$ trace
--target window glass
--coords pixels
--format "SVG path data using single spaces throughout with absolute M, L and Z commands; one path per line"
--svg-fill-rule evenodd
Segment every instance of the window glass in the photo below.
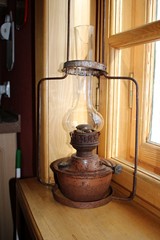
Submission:
M 160 49 L 160 41 L 153 43 L 143 44 L 129 48 L 119 50 L 118 65 L 116 62 L 120 76 L 132 76 L 137 80 L 139 87 L 139 161 L 138 166 L 148 171 L 156 174 L 160 172 L 159 159 L 160 149 L 158 145 L 154 149 L 155 143 L 160 145 L 160 79 L 159 75 Z M 115 141 L 112 147 L 112 157 L 127 162 L 133 163 L 135 151 L 135 117 L 136 116 L 135 109 L 135 85 L 129 81 L 119 81 L 114 83 L 114 102 L 113 104 L 115 115 L 113 115 L 113 138 Z
M 159 68 L 160 56 L 160 41 L 159 41 L 155 43 L 155 47 L 154 62 L 154 78 L 153 93 L 152 106 L 151 125 L 150 129 L 149 142 L 155 143 L 156 144 L 160 144 L 160 72 Z M 160 1 L 158 0 L 157 1 L 157 15 L 156 19 L 159 20 L 160 18 Z
M 122 80 L 115 83 L 115 87 L 114 105 L 116 114 L 115 116 L 114 131 L 116 142 L 114 145 L 114 157 L 132 162 L 134 158 L 134 154 L 135 150 L 134 148 L 135 144 L 135 120 L 136 116 L 135 107 L 135 95 L 136 91 L 134 83 L 131 81 Z M 139 93 L 140 105 L 145 94 L 142 94 L 143 78 L 144 74 L 143 70 L 144 64 L 144 55 L 145 45 L 138 45 L 133 48 L 129 48 L 121 49 L 120 52 L 118 68 L 119 68 L 119 76 L 127 76 L 134 77 L 137 81 L 139 85 Z M 142 116 L 142 109 L 141 107 L 139 114 Z M 148 73 L 146 77 L 144 78 L 148 77 Z
M 158 0 L 157 1 L 157 16 L 156 20 L 160 20 L 160 1 Z
M 155 43 L 155 60 L 154 77 L 153 94 L 152 112 L 152 117 L 150 133 L 150 138 L 149 140 L 154 143 L 159 144 L 160 144 L 160 71 L 159 67 L 160 57 L 160 41 Z
M 146 24 L 157 20 L 160 19 L 160 15 L 158 5 L 160 5 L 160 0 L 142 0 L 138 1 L 132 0 L 117 0 L 119 1 L 114 0 L 110 0 L 112 16 L 111 19 L 111 35 L 134 29 L 135 28 L 142 26 Z M 155 14 L 157 11 L 157 15 Z M 117 25 L 117 21 L 118 19 L 118 23 Z

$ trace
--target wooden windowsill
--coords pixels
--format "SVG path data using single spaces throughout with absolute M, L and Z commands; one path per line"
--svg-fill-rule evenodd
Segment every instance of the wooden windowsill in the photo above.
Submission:
M 158 240 L 160 235 L 160 219 L 148 212 L 133 201 L 129 203 L 126 203 L 118 201 L 113 201 L 104 206 L 91 209 L 80 209 L 72 208 L 62 205 L 54 200 L 52 193 L 51 188 L 45 186 L 38 182 L 37 179 L 32 178 L 28 179 L 17 180 L 17 196 L 18 204 L 22 210 L 24 217 L 33 238 L 33 239 L 56 240 L 64 239 L 69 240 L 73 239 L 80 240 L 94 240 L 101 239 L 99 240 L 114 239 L 128 239 L 133 240 L 138 239 L 149 240 L 153 239 Z

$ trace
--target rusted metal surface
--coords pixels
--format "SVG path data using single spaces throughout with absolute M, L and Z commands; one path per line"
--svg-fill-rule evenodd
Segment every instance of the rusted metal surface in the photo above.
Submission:
M 97 77 L 104 74 L 106 71 L 106 66 L 104 64 L 88 60 L 71 60 L 73 61 L 68 61 L 64 63 L 63 73 L 64 71 L 67 74 L 73 75 L 86 76 L 97 76 Z
M 96 148 L 98 146 L 99 142 L 99 132 L 94 131 L 90 132 L 83 132 L 76 130 L 72 133 L 71 134 L 71 144 L 77 151 L 77 155 L 80 156 L 85 152 L 87 151 L 91 151 L 91 150 Z
M 55 173 L 58 180 L 58 184 L 61 191 L 64 195 L 66 197 L 72 200 L 73 201 L 83 202 L 90 201 L 96 201 L 101 199 L 105 197 L 111 182 L 112 176 L 112 171 L 104 165 L 103 164 L 104 167 L 98 170 L 94 171 L 88 171 L 83 169 L 87 166 L 81 166 L 84 164 L 85 160 L 80 161 L 78 164 L 77 170 L 72 171 L 74 167 L 73 165 L 68 165 L 68 166 L 62 168 L 58 166 L 65 159 L 61 159 L 58 161 L 56 161 L 51 164 L 51 168 L 54 172 Z M 80 164 L 83 171 L 78 170 L 80 167 Z M 68 167 L 71 166 L 72 170 Z M 70 159 L 66 160 L 69 161 L 70 163 Z M 101 164 L 99 164 L 100 166 L 101 168 Z
M 77 129 L 71 135 L 71 145 L 78 151 L 69 158 L 64 158 L 54 161 L 50 166 L 52 170 L 55 174 L 58 181 L 58 184 L 64 196 L 74 201 L 81 202 L 86 201 L 90 202 L 97 201 L 105 197 L 111 182 L 113 169 L 103 163 L 96 153 L 94 155 L 93 150 L 98 146 L 98 139 L 99 133 L 93 130 L 89 130 L 87 129 L 83 130 Z
M 61 191 L 64 195 L 66 197 L 72 200 L 73 201 L 81 202 L 92 201 L 97 201 L 104 198 L 105 197 L 111 182 L 112 175 L 112 171 L 105 170 L 101 171 L 100 170 L 90 172 L 84 171 L 83 172 L 79 171 L 72 172 L 68 170 L 63 169 L 59 169 L 58 165 L 56 167 L 56 163 L 58 164 L 58 162 L 54 162 L 51 166 L 52 170 L 56 173 L 56 177 L 58 178 L 58 184 Z
M 83 209 L 86 208 L 95 208 L 101 206 L 102 206 L 108 203 L 112 200 L 113 190 L 110 186 L 109 188 L 104 197 L 104 198 L 101 199 L 96 201 L 82 201 L 84 202 L 73 201 L 70 199 L 65 197 L 60 190 L 57 184 L 55 184 L 52 189 L 53 195 L 56 201 L 57 201 L 64 205 L 71 207 Z

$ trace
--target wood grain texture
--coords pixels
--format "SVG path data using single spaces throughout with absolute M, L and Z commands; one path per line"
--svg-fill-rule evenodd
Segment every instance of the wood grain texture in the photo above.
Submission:
M 121 48 L 131 47 L 136 45 L 146 43 L 160 39 L 160 19 L 159 21 L 153 22 L 145 25 L 141 27 L 139 27 L 135 29 L 120 33 L 110 36 L 108 42 L 111 47 L 120 49 Z
M 37 90 L 38 83 L 42 78 L 47 77 L 48 77 L 48 20 L 47 16 L 48 6 L 48 0 L 42 1 L 44 0 L 36 0 L 35 3 L 35 53 L 36 65 L 35 63 L 36 78 L 35 82 L 36 88 L 36 96 L 37 98 L 38 92 L 38 88 Z M 36 109 L 38 115 L 40 110 L 41 112 L 40 123 L 40 129 L 41 135 L 40 142 L 39 163 L 39 173 L 43 179 L 41 180 L 45 182 L 48 181 L 48 165 L 47 161 L 43 161 L 44 159 L 48 159 L 48 105 L 48 84 L 49 83 L 45 82 L 41 85 L 41 100 L 40 98 L 41 109 Z M 37 105 L 38 100 L 36 97 L 36 103 Z M 39 131 L 39 129 L 36 130 Z
M 72 102 L 75 97 L 77 87 L 74 85 L 75 81 L 72 76 L 66 79 L 58 81 L 49 81 L 43 84 L 42 92 L 41 119 L 40 123 L 41 127 L 40 153 L 39 166 L 40 178 L 45 182 L 53 182 L 53 174 L 49 166 L 51 162 L 59 158 L 73 154 L 74 149 L 69 144 L 70 140 L 69 135 L 64 129 L 63 124 L 63 118 L 66 113 L 72 106 Z M 46 0 L 44 1 L 36 1 L 36 75 L 37 82 L 43 77 L 58 77 L 63 75 L 62 71 L 63 64 L 67 59 L 67 2 L 69 1 L 63 0 L 56 1 L 50 0 Z M 74 27 L 78 25 L 86 25 L 91 24 L 95 25 L 95 0 L 84 0 L 80 1 L 76 0 L 71 2 L 71 13 L 70 36 L 70 49 L 69 60 L 75 59 L 75 50 Z M 90 13 L 90 7 L 93 7 L 93 14 Z
M 15 178 L 15 162 L 16 150 L 17 146 L 16 133 L 10 133 L 6 134 L 0 134 L 0 239 L 13 239 L 13 224 L 11 208 L 10 191 L 9 186 L 11 179 Z
M 159 240 L 160 230 L 159 226 L 160 222 L 160 219 L 152 215 L 136 204 L 134 202 L 128 203 L 113 201 L 102 207 L 91 209 L 77 209 L 64 206 L 54 200 L 52 194 L 51 189 L 39 184 L 36 179 L 27 179 L 18 181 L 17 186 L 18 200 L 23 209 L 24 215 L 26 218 L 28 226 L 33 232 L 35 239 L 52 240 L 52 239 L 59 240 L 63 239 L 68 240 L 74 239 L 79 240 L 95 240 L 99 239 L 103 240 L 110 239 L 117 239 L 121 240 L 128 239 L 133 240 L 137 239 L 150 240 Z

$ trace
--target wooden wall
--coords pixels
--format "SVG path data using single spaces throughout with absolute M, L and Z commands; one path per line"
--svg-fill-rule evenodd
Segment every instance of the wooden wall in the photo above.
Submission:
M 49 168 L 50 163 L 56 159 L 70 155 L 74 151 L 69 144 L 69 136 L 64 129 L 62 122 L 65 114 L 71 106 L 74 95 L 73 86 L 74 81 L 73 77 L 68 77 L 67 79 L 58 81 L 49 81 L 42 84 L 41 108 L 41 117 L 39 163 L 39 174 L 42 181 L 49 182 L 53 180 L 53 174 Z M 67 1 L 65 0 L 54 1 L 50 0 L 42 1 L 37 0 L 36 3 L 36 83 L 43 77 L 49 77 L 62 76 L 63 74 L 61 71 L 63 64 L 67 58 L 66 53 L 67 33 Z M 75 58 L 75 54 L 74 27 L 80 25 L 86 25 L 90 24 L 95 25 L 95 1 L 85 0 L 77 0 L 71 1 L 70 46 L 70 60 Z M 92 7 L 92 14 L 91 11 L 91 5 Z

